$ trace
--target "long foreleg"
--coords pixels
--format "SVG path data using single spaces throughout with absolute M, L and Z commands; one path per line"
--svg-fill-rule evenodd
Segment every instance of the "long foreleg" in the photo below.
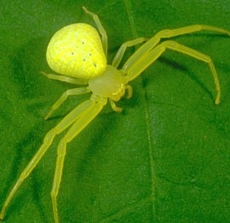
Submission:
M 176 29 L 171 29 L 163 30 L 159 32 L 139 48 L 138 49 L 126 62 L 123 66 L 123 68 L 124 72 L 130 68 L 135 63 L 140 60 L 148 54 L 148 52 L 152 50 L 159 44 L 161 40 L 175 37 L 191 33 L 202 31 L 208 31 L 215 32 L 230 36 L 230 32 L 224 29 L 219 28 L 217 27 L 205 25 L 190 25 L 192 26 L 188 26 Z
M 140 60 L 133 64 L 127 69 L 126 82 L 128 82 L 132 80 L 138 76 L 140 74 L 150 65 L 156 60 L 164 53 L 166 49 L 170 49 L 187 55 L 196 59 L 204 62 L 209 65 L 214 81 L 216 89 L 217 95 L 215 100 L 215 104 L 219 104 L 220 100 L 220 86 L 218 76 L 214 65 L 210 57 L 206 55 L 188 47 L 182 45 L 174 41 L 166 41 L 160 44 L 147 54 Z
M 60 186 L 62 175 L 64 163 L 64 161 L 66 153 L 66 147 L 67 143 L 71 141 L 89 124 L 98 114 L 106 103 L 106 100 L 99 98 L 99 100 L 93 101 L 90 107 L 87 111 L 82 111 L 82 115 L 81 116 L 71 127 L 65 135 L 61 140 L 58 146 L 57 154 L 57 158 L 55 171 L 52 190 L 51 192 L 51 196 L 52 200 L 54 217 L 56 223 L 60 222 L 59 221 L 57 203 L 57 198 Z
M 52 144 L 54 137 L 62 132 L 74 122 L 81 116 L 83 111 L 86 112 L 89 110 L 91 103 L 90 99 L 86 101 L 81 104 L 67 115 L 59 124 L 48 132 L 45 137 L 43 143 L 39 149 L 26 167 L 21 174 L 18 179 L 13 188 L 10 192 L 3 205 L 2 209 L 0 213 L 0 219 L 3 219 L 7 208 L 10 202 L 17 191 L 23 182 L 30 174 L 34 169 L 45 153 L 48 149 L 51 144 Z

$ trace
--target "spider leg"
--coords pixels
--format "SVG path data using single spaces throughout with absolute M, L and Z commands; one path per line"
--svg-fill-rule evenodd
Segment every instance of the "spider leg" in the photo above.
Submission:
M 126 98 L 129 99 L 132 97 L 133 93 L 132 86 L 130 85 L 126 85 L 126 87 L 125 87 L 127 91 L 127 94 Z
M 56 80 L 69 83 L 71 84 L 82 85 L 87 85 L 88 81 L 86 80 L 79 79 L 65 76 L 61 75 L 53 74 L 49 73 L 41 72 L 43 75 L 50 79 L 55 80 Z
M 91 109 L 92 104 L 91 100 L 88 100 L 82 103 L 69 113 L 63 120 L 59 122 L 59 124 L 48 132 L 44 138 L 43 143 L 31 160 L 24 170 L 22 172 L 11 191 L 10 192 L 3 205 L 2 209 L 0 213 L 0 219 L 3 219 L 6 210 L 10 202 L 17 191 L 23 182 L 30 174 L 37 165 L 38 163 L 41 159 L 52 143 L 54 138 L 56 135 L 61 133 L 79 118 L 86 112 L 90 109 Z
M 204 62 L 208 64 L 211 70 L 213 77 L 216 89 L 217 95 L 215 100 L 215 104 L 219 104 L 220 100 L 220 86 L 218 76 L 214 65 L 210 57 L 202 53 L 188 47 L 182 45 L 174 41 L 165 41 L 143 56 L 143 58 L 130 66 L 128 70 L 127 71 L 127 75 L 126 77 L 128 82 L 136 77 L 151 64 L 161 56 L 166 49 L 170 49 L 187 55 L 196 59 Z
M 120 112 L 124 109 L 121 107 L 116 106 L 115 102 L 111 99 L 109 99 L 109 102 L 112 109 L 116 112 Z
M 45 119 L 45 120 L 49 118 L 54 111 L 59 107 L 60 107 L 63 102 L 69 97 L 67 96 L 78 95 L 88 93 L 90 92 L 90 89 L 87 87 L 82 87 L 80 88 L 75 88 L 66 90 L 62 95 L 52 106 L 50 110 L 47 115 L 46 115 L 44 119 Z
M 76 121 L 70 128 L 63 138 L 61 140 L 58 146 L 57 152 L 57 156 L 56 165 L 52 189 L 51 194 L 53 208 L 54 218 L 56 223 L 60 222 L 59 221 L 58 214 L 57 202 L 57 198 L 60 186 L 62 175 L 64 163 L 64 161 L 66 153 L 66 147 L 67 143 L 73 140 L 99 113 L 105 104 L 107 100 L 98 97 L 93 99 L 89 107 L 86 111 L 82 111 L 83 114 Z
M 144 42 L 148 40 L 148 38 L 140 37 L 142 38 L 139 38 L 123 43 L 117 52 L 113 60 L 112 65 L 113 66 L 116 68 L 118 67 L 124 55 L 127 48 L 127 47 L 131 47 L 139 44 Z
M 190 25 L 192 26 L 188 26 L 176 29 L 168 30 L 170 29 L 160 31 L 139 48 L 137 50 L 126 62 L 123 66 L 122 70 L 126 71 L 131 66 L 147 54 L 157 46 L 162 39 L 175 37 L 191 33 L 202 31 L 204 30 L 209 31 L 215 32 L 230 36 L 230 32 L 224 29 L 219 28 L 217 27 L 205 25 Z
M 83 5 L 82 9 L 93 18 L 94 22 L 95 22 L 100 34 L 101 34 L 102 39 L 102 43 L 105 55 L 107 58 L 108 42 L 107 34 L 103 26 L 102 25 L 100 20 L 98 16 L 94 13 L 90 11 L 84 6 Z
M 121 107 L 116 106 L 115 102 L 111 99 L 109 97 L 109 102 L 112 109 L 116 112 L 120 112 L 124 109 Z M 125 90 L 127 91 L 126 98 L 129 99 L 131 98 L 133 93 L 132 86 L 127 84 L 125 86 Z

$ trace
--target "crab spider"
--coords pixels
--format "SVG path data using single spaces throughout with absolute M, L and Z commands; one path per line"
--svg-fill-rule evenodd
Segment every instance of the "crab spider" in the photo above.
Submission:
M 67 132 L 60 141 L 57 150 L 57 157 L 52 189 L 51 196 L 55 223 L 59 222 L 57 203 L 57 197 L 61 181 L 67 144 L 77 136 L 99 113 L 108 101 L 114 111 L 120 112 L 122 108 L 116 106 L 115 102 L 119 101 L 126 93 L 129 99 L 132 95 L 132 88 L 128 83 L 137 77 L 149 66 L 155 61 L 168 49 L 184 54 L 206 63 L 209 67 L 215 83 L 216 93 L 215 104 L 219 104 L 220 100 L 220 86 L 218 76 L 214 65 L 210 57 L 202 53 L 171 40 L 163 40 L 182 35 L 205 30 L 221 33 L 230 36 L 230 32 L 221 28 L 205 25 L 193 25 L 181 28 L 169 30 L 162 30 L 150 39 L 144 38 L 139 38 L 126 42 L 122 44 L 115 57 L 111 65 L 107 65 L 106 57 L 107 55 L 107 35 L 97 15 L 83 7 L 83 10 L 92 17 L 98 30 L 87 24 L 80 23 L 67 26 L 57 31 L 51 39 L 48 46 L 46 57 L 50 68 L 61 75 L 43 73 L 48 78 L 73 84 L 82 85 L 84 86 L 67 90 L 54 104 L 45 118 L 46 119 L 65 101 L 68 96 L 74 95 L 78 95 L 92 92 L 90 99 L 82 103 L 75 108 L 68 114 L 52 129 L 47 133 L 41 146 L 19 177 L 4 203 L 0 215 L 0 219 L 3 219 L 7 208 L 13 197 L 23 182 L 31 173 L 53 142 L 54 137 L 68 128 Z M 117 69 L 128 47 L 135 46 L 143 43 L 124 64 L 121 69 Z

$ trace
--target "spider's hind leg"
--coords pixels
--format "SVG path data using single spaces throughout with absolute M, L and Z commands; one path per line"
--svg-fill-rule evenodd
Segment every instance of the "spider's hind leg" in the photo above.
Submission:
M 100 34 L 101 34 L 103 47 L 105 55 L 106 56 L 107 56 L 108 46 L 108 41 L 107 34 L 104 28 L 101 23 L 100 19 L 99 19 L 98 15 L 90 11 L 84 6 L 83 5 L 82 9 L 93 18 L 94 22 L 95 22 Z
M 46 73 L 42 71 L 41 73 L 49 79 L 55 80 L 68 83 L 72 84 L 81 85 L 86 85 L 88 84 L 88 80 L 84 80 L 76 78 L 66 76 L 62 75 L 54 74 L 50 73 Z

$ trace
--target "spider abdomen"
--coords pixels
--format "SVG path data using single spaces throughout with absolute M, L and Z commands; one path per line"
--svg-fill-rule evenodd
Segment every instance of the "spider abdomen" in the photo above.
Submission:
M 82 23 L 78 23 L 69 25 L 61 29 L 54 34 L 49 43 L 46 54 L 47 61 L 51 69 L 60 74 L 77 78 L 84 79 L 89 79 L 97 76 L 101 74 L 105 71 L 107 61 L 103 49 L 100 37 L 96 29 L 91 26 L 87 24 Z

